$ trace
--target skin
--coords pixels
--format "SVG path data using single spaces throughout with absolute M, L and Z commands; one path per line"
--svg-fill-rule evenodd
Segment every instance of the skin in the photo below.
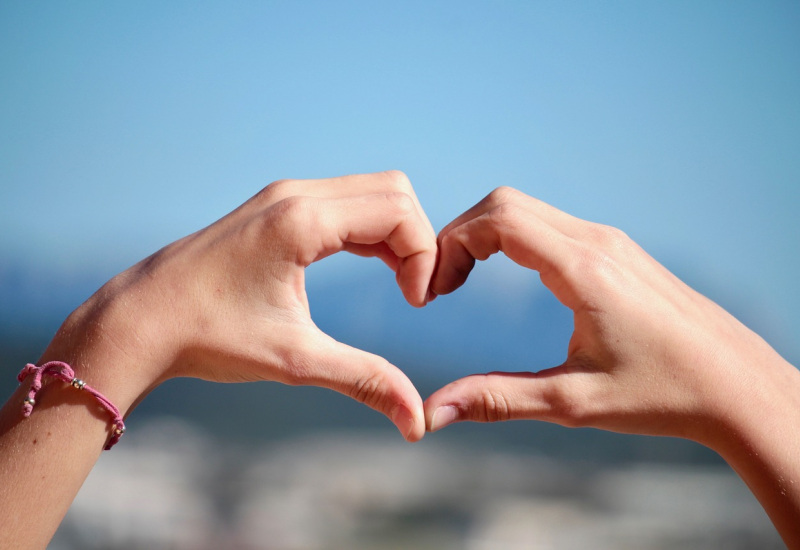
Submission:
M 220 382 L 269 381 L 323 386 L 348 395 L 387 415 L 410 442 L 456 421 L 546 420 L 568 426 L 591 426 L 620 432 L 686 437 L 718 451 L 752 488 L 790 548 L 800 548 L 800 437 L 800 374 L 761 339 L 718 306 L 683 284 L 618 230 L 580 220 L 510 188 L 500 188 L 447 226 L 437 239 L 406 177 L 398 171 L 325 180 L 277 181 L 220 221 L 167 247 L 111 280 L 67 319 L 38 363 L 56 359 L 74 365 L 79 376 L 106 396 L 126 415 L 156 386 L 172 377 L 187 376 Z M 334 341 L 312 324 L 303 275 L 308 264 L 340 251 L 381 258 L 393 271 L 406 300 L 416 308 L 462 285 L 476 262 L 501 251 L 520 265 L 539 272 L 543 282 L 575 314 L 575 328 L 564 364 L 541 372 L 480 374 L 450 383 L 423 402 L 406 375 L 383 359 Z M 85 394 L 51 381 L 39 393 L 33 415 L 24 419 L 20 408 L 29 386 L 24 382 L 0 411 L 0 518 L 0 548 L 45 548 L 110 435 L 109 417 Z
M 126 416 L 155 386 L 172 377 L 189 376 L 219 382 L 270 381 L 326 387 L 350 396 L 387 415 L 408 441 L 418 441 L 425 433 L 422 399 L 408 378 L 386 360 L 338 342 L 321 332 L 311 321 L 303 274 L 308 265 L 340 250 L 380 258 L 396 273 L 397 283 L 410 304 L 421 308 L 431 297 L 428 290 L 437 255 L 436 236 L 406 177 L 398 171 L 325 180 L 283 181 L 273 183 L 235 211 L 209 227 L 172 244 L 111 280 L 67 319 L 39 361 L 61 360 L 74 366 L 78 375 L 112 401 Z M 87 396 L 58 381 L 44 384 L 32 416 L 23 419 L 21 407 L 28 385 L 23 383 L 0 412 L 0 513 L 0 548 L 45 548 L 110 435 L 109 417 Z
M 501 251 L 521 266 L 538 271 L 542 281 L 574 314 L 574 328 L 564 364 L 538 372 L 477 374 L 452 382 L 429 397 L 424 406 L 429 431 L 436 431 L 456 421 L 492 422 L 518 419 L 541 420 L 568 426 L 589 426 L 618 432 L 689 438 L 716 450 L 746 482 L 765 509 L 789 548 L 800 548 L 800 393 L 800 372 L 777 354 L 766 342 L 717 305 L 684 284 L 617 229 L 580 220 L 511 188 L 499 188 L 444 228 L 439 235 L 440 262 L 431 287 L 436 294 L 448 294 L 463 284 L 475 263 Z

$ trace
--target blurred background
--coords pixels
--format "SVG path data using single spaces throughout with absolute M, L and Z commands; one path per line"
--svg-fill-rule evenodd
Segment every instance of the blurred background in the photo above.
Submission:
M 64 317 L 107 279 L 169 242 L 211 223 L 275 179 L 323 177 L 395 168 L 407 172 L 436 230 L 499 185 L 511 185 L 575 215 L 622 228 L 667 267 L 760 333 L 789 361 L 800 365 L 800 255 L 800 5 L 796 2 L 459 2 L 1 2 L 0 9 L 0 388 L 9 395 L 23 363 L 35 361 Z M 746 488 L 714 453 L 686 441 L 627 436 L 540 424 L 456 425 L 410 446 L 375 412 L 331 392 L 266 383 L 225 386 L 177 379 L 156 390 L 129 418 L 129 436 L 97 465 L 52 543 L 52 548 L 277 548 L 781 548 L 779 538 Z M 564 361 L 572 317 L 542 286 L 537 275 L 496 256 L 478 267 L 463 289 L 418 311 L 405 305 L 389 271 L 377 261 L 337 255 L 309 268 L 311 312 L 320 328 L 350 344 L 378 353 L 404 369 L 424 396 L 456 377 L 489 370 L 538 370 Z

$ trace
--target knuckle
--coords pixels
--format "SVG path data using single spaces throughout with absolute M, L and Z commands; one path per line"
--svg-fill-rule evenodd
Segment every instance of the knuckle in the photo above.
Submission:
M 588 230 L 588 240 L 593 243 L 612 254 L 616 252 L 623 252 L 629 247 L 631 240 L 625 232 L 618 228 L 612 226 L 601 224 L 590 224 Z
M 300 352 L 297 348 L 287 347 L 281 352 L 281 360 L 284 365 L 282 378 L 281 382 L 291 386 L 298 386 L 307 385 L 315 380 L 316 374 L 316 370 L 312 361 L 305 353 Z
M 266 187 L 266 189 L 270 189 L 274 191 L 284 189 L 292 184 L 296 180 L 288 179 L 280 179 L 273 182 Z
M 401 215 L 410 215 L 415 209 L 415 205 L 411 196 L 403 192 L 391 192 L 386 194 L 386 198 Z
M 381 176 L 386 179 L 391 189 L 399 189 L 405 191 L 411 190 L 411 184 L 407 175 L 403 172 L 399 170 L 389 170 L 381 173 Z
M 383 376 L 378 373 L 372 373 L 357 380 L 351 385 L 347 394 L 354 399 L 372 408 L 376 408 L 380 402 L 381 396 L 380 390 L 383 384 Z
M 488 212 L 488 217 L 491 223 L 496 229 L 505 228 L 513 230 L 519 226 L 522 221 L 521 216 L 522 213 L 516 204 L 509 202 L 504 202 L 497 205 Z
M 304 265 L 309 265 L 315 260 L 319 251 L 319 245 L 330 232 L 325 230 L 326 220 L 324 216 L 319 216 L 317 199 L 311 197 L 291 196 L 281 200 L 269 207 L 268 214 L 258 219 L 259 234 L 262 242 L 269 242 Z
M 518 190 L 508 186 L 499 186 L 489 193 L 487 200 L 490 204 L 495 205 L 503 204 L 511 202 L 517 199 L 520 194 Z
M 470 248 L 470 243 L 471 235 L 467 227 L 461 226 L 440 235 L 438 239 L 438 245 L 443 258 L 446 253 L 451 260 L 448 264 L 448 268 L 464 276 L 470 273 L 474 266 L 475 260 L 485 260 L 490 254 L 483 255 L 476 250 Z M 467 261 L 452 261 L 452 258 L 464 259 L 464 253 Z
M 274 202 L 290 194 L 290 189 L 294 184 L 296 180 L 286 179 L 280 179 L 269 184 L 256 194 L 256 198 L 269 203 Z
M 455 244 L 462 244 L 459 236 L 461 232 L 459 228 L 450 228 L 440 233 L 437 238 L 437 242 L 440 249 L 448 248 L 448 249 L 452 248 Z
M 574 269 L 579 278 L 587 284 L 587 289 L 618 289 L 630 278 L 631 266 L 637 262 L 638 251 L 637 246 L 624 231 L 614 227 L 600 224 L 592 224 L 587 231 L 575 254 Z
M 479 420 L 486 422 L 501 422 L 511 419 L 511 410 L 509 402 L 505 395 L 501 392 L 493 388 L 489 385 L 482 390 L 479 401 L 480 407 L 476 412 L 479 416 Z
M 572 391 L 556 386 L 549 389 L 543 396 L 548 409 L 548 415 L 556 422 L 564 426 L 574 428 L 587 426 L 589 422 L 589 413 L 584 401 L 577 396 Z
M 588 289 L 616 287 L 624 275 L 624 270 L 616 254 L 603 247 L 592 245 L 584 245 L 578 249 L 579 251 L 574 257 L 572 268 L 577 276 L 577 280 L 582 280 Z
M 595 247 L 584 247 L 578 258 L 577 267 L 580 271 L 588 275 L 599 275 L 605 272 L 610 265 L 614 263 L 613 257 L 608 252 L 603 249 L 599 249 Z
M 308 197 L 290 196 L 279 201 L 273 207 L 273 214 L 284 229 L 292 231 L 300 230 L 305 232 L 309 229 L 308 225 L 316 219 L 312 212 L 311 201 Z

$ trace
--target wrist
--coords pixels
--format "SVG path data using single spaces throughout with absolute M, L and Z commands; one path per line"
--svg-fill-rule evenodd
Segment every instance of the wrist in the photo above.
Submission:
M 800 372 L 773 351 L 772 357 L 764 358 L 756 365 L 751 365 L 748 374 L 742 377 L 738 386 L 738 391 L 731 395 L 719 419 L 720 431 L 719 436 L 712 447 L 724 457 L 731 456 L 742 456 L 742 449 L 749 449 L 753 454 L 759 449 L 770 449 L 779 454 L 786 445 L 796 445 L 794 435 L 800 422 Z
M 800 547 L 800 466 L 797 461 L 800 451 L 800 440 L 797 436 L 797 428 L 800 424 L 800 371 L 774 353 L 774 358 L 757 365 L 754 369 L 758 374 L 742 392 L 739 402 L 731 402 L 728 416 L 722 424 L 721 435 L 714 448 L 744 481 L 758 499 L 784 539 L 788 547 Z
M 709 392 L 707 403 L 708 418 L 712 419 L 699 442 L 724 455 L 741 452 L 742 445 L 760 447 L 754 439 L 768 437 L 785 428 L 793 429 L 789 419 L 800 420 L 800 371 L 784 359 L 762 339 L 753 333 L 749 333 L 727 352 L 716 353 L 716 367 L 707 369 L 715 374 L 705 386 Z M 786 440 L 794 439 L 787 434 Z
M 111 280 L 68 316 L 39 360 L 40 364 L 49 361 L 61 361 L 70 364 L 78 377 L 102 393 L 126 415 L 150 391 L 162 381 L 166 354 L 162 344 L 168 340 L 164 332 L 157 329 L 157 314 L 136 296 L 148 296 L 147 292 L 139 288 L 139 282 L 130 282 L 130 274 L 126 272 Z

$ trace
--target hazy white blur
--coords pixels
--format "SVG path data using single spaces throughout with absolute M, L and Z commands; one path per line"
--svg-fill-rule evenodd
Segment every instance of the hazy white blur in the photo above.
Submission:
M 410 446 L 397 437 L 364 433 L 334 433 L 290 439 L 254 448 L 228 448 L 178 420 L 160 419 L 141 427 L 111 453 L 105 454 L 82 489 L 50 548 L 54 550 L 168 548 L 176 550 L 247 549 L 313 550 L 318 549 L 560 549 L 767 549 L 784 547 L 761 508 L 736 476 L 723 466 L 669 466 L 635 462 L 624 467 L 599 466 L 591 461 L 556 461 L 536 455 L 437 444 L 434 438 Z

